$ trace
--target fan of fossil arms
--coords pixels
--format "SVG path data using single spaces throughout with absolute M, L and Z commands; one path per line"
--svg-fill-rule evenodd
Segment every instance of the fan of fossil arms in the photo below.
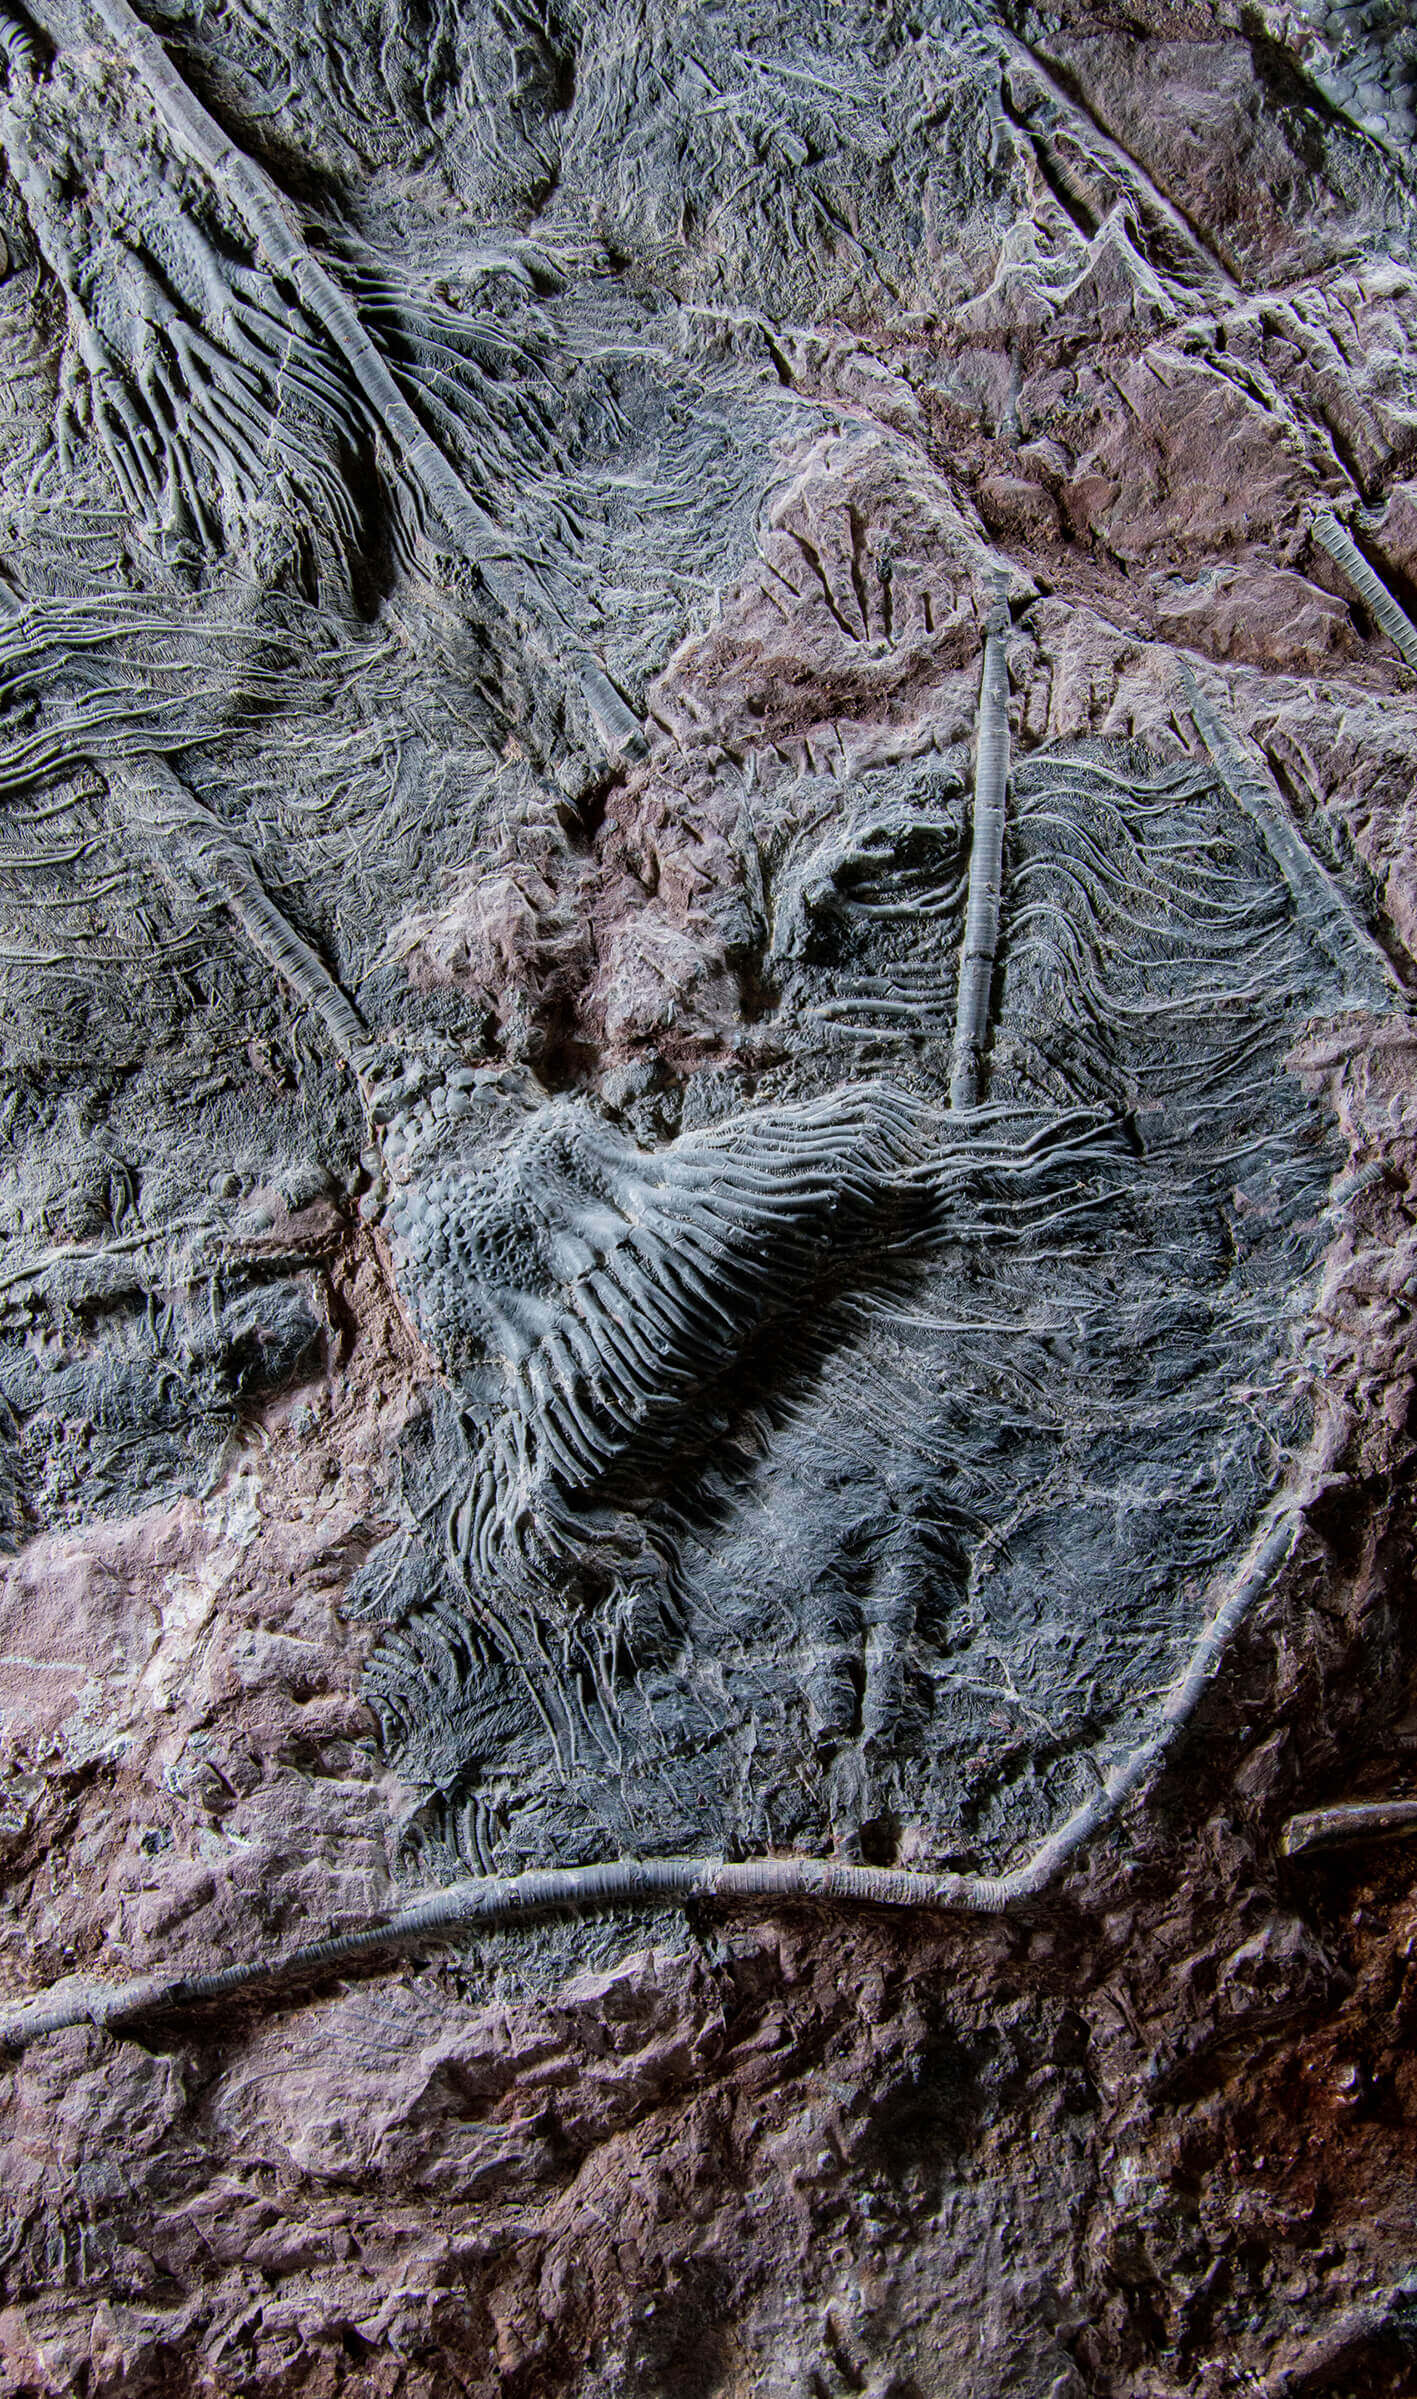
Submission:
M 697 302 L 676 300 L 675 349 L 604 252 L 555 258 L 519 234 L 460 249 L 436 210 L 395 212 L 382 251 L 354 196 L 288 173 L 127 0 L 98 0 L 92 21 L 4 22 L 1 128 L 20 247 L 50 309 L 54 386 L 0 624 L 0 856 L 16 1042 L 35 1067 L 18 1253 L 0 1285 L 8 1535 L 219 1477 L 228 1436 L 321 1351 L 308 1249 L 235 1210 L 251 1184 L 277 1189 L 287 1223 L 323 1193 L 336 1239 L 376 1244 L 426 1361 L 421 1406 L 388 1465 L 387 1529 L 341 1599 L 377 1627 L 365 1691 L 408 1801 L 408 1860 L 429 1891 L 367 1931 L 31 2009 L 7 2028 L 15 2043 L 81 2018 L 109 2024 L 476 1924 L 717 1894 L 992 1911 L 1038 1889 L 1156 1768 L 1231 1636 L 1293 1551 L 1336 1456 L 1313 1330 L 1345 1139 L 1291 1062 L 1304 1028 L 1403 1011 L 1359 878 L 1314 847 L 1212 678 L 1179 667 L 1166 739 L 1035 739 L 1010 691 L 1010 641 L 1031 603 L 950 499 L 930 520 L 977 638 L 973 741 L 900 736 L 861 761 L 788 741 L 693 744 L 651 705 L 652 672 L 702 604 L 699 511 L 713 507 L 746 553 L 758 498 L 826 405 L 759 389 L 719 342 L 689 379 Z M 712 926 L 738 1020 L 690 1070 L 671 1006 L 610 1071 L 593 1053 L 616 802 L 670 815 L 676 774 L 705 799 L 679 924 L 646 865 L 633 897 L 645 957 L 684 960 Z M 475 981 L 403 973 L 445 892 L 480 876 L 484 948 L 508 986 L 554 952 L 560 1041 Z M 61 1063 L 123 1093 L 83 1152 L 92 1223 L 64 1184 L 72 1131 L 40 1102 L 60 1041 L 60 992 L 74 1017 Z M 1406 656 L 1412 629 L 1351 533 L 1324 507 L 1313 535 Z M 657 505 L 680 616 L 653 617 L 641 522 Z M 974 63 L 1015 55 L 999 28 L 972 28 Z M 806 537 L 836 631 L 851 627 Z

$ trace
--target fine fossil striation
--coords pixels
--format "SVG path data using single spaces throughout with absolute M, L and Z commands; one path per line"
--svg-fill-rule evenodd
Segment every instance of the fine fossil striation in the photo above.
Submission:
M 1408 666 L 1417 666 L 1417 631 L 1346 529 L 1325 510 L 1315 518 L 1314 535 L 1360 595 L 1378 623 L 1400 651 Z
M 364 2272 L 378 2238 L 338 2215 L 382 2137 L 411 2222 L 453 2226 L 408 2337 L 408 2399 L 452 2280 L 521 2244 L 566 2161 L 597 2072 L 468 2064 L 460 2011 L 585 2006 L 619 2107 L 625 1959 L 693 1958 L 727 2026 L 738 1941 L 801 1920 L 825 1978 L 868 1956 L 929 1957 L 933 2009 L 972 1940 L 983 2043 L 1070 2008 L 1098 1960 L 1172 1939 L 1188 2032 L 1146 2067 L 1192 2230 L 1166 2249 L 1104 2067 L 1029 2120 L 1063 2144 L 1086 2121 L 1053 2294 L 1002 2299 L 1034 2347 L 917 2350 L 838 2331 L 757 2381 L 735 2351 L 702 2371 L 643 2315 L 586 2399 L 666 2390 L 1019 2398 L 1093 2389 L 1063 2292 L 1111 2275 L 1119 2333 L 1098 2395 L 1279 2386 L 1238 2301 L 1249 2234 L 1188 2249 L 1214 2166 L 1206 2075 L 1245 2050 L 1259 2072 L 1292 2004 L 1343 1974 L 1299 1917 L 1324 1876 L 1399 1855 L 1413 1175 L 1410 873 L 1417 270 L 1410 252 L 1413 36 L 1399 9 L 1075 8 L 951 0 L 50 0 L 0 18 L 0 2036 L 17 2092 L 80 2057 L 101 2083 L 115 2170 L 83 2183 L 72 2268 L 115 2221 L 130 2092 L 179 2231 L 85 2352 L 51 2346 L 15 2390 L 128 2389 L 188 2363 L 225 2232 L 190 2220 L 168 2124 L 248 2167 L 242 2273 Z M 889 2128 L 853 2152 L 853 2201 L 919 2113 L 921 2159 L 891 2185 L 895 2261 L 1005 2256 L 981 2191 L 1012 2167 L 949 2043 L 901 2032 Z M 497 2316 L 500 2387 L 570 2388 L 600 2339 L 592 2294 L 562 2350 L 506 2330 L 581 2307 L 578 2262 Z M 826 2036 L 804 2033 L 787 1938 L 753 1965 L 803 2047 L 816 2040 L 809 2162 L 791 2184 L 806 2224 L 837 2145 Z M 329 2010 L 335 2098 L 279 2148 L 263 2111 Z M 719 2036 L 658 2020 L 641 2098 L 667 2122 Z M 41 2259 L 27 2204 L 0 2204 L 0 2276 L 67 2290 L 68 2217 Z M 775 2034 L 724 2035 L 723 2122 L 747 2120 L 778 2073 Z M 332 2391 L 359 2387 L 395 2313 L 321 2317 Z M 245 2388 L 234 2298 L 212 2313 L 211 2388 Z M 1360 1646 L 1388 1766 L 1334 1698 Z M 314 2156 L 319 2239 L 269 2229 Z M 263 2350 L 252 2392 L 302 2388 L 309 2359 Z M 881 2054 L 898 2038 L 885 1997 L 859 2000 Z

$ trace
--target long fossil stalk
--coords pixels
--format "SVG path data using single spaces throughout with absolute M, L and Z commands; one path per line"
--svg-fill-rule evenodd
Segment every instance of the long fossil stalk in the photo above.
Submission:
M 122 801 L 128 826 L 144 836 L 166 880 L 186 879 L 201 896 L 214 893 L 224 902 L 250 944 L 324 1024 L 337 1056 L 346 1063 L 356 1063 L 370 1041 L 366 1026 L 316 953 L 297 935 L 265 891 L 242 848 L 163 760 L 154 757 L 106 764 L 105 770 Z
M 0 2019 L 0 2048 L 18 2052 L 51 2033 L 86 2024 L 119 2034 L 154 2016 L 227 1999 L 253 1987 L 286 1988 L 372 1956 L 400 1953 L 468 1928 L 506 1925 L 561 1911 L 735 1900 L 822 1901 L 953 1914 L 996 1914 L 1041 1892 L 1090 1836 L 1112 1817 L 1156 1770 L 1198 1704 L 1233 1636 L 1298 1544 L 1309 1510 L 1327 1486 L 1341 1442 L 1336 1424 L 1319 1446 L 1304 1488 L 1274 1510 L 1166 1697 L 1155 1732 L 1117 1763 L 1105 1780 L 1021 1866 L 1003 1875 L 930 1874 L 804 1857 L 642 1859 L 480 1878 L 450 1885 L 366 1929 L 268 1954 L 204 1974 L 144 1977 L 40 1998 Z
M 111 757 L 97 744 L 90 754 L 122 809 L 126 828 L 142 841 L 165 883 L 201 900 L 220 899 L 252 947 L 322 1021 L 338 1059 L 357 1066 L 370 1041 L 367 1027 L 321 959 L 298 935 L 268 895 L 243 848 L 161 755 Z M 82 691 L 103 683 L 102 671 L 88 656 L 69 654 L 61 674 Z M 0 620 L 17 618 L 20 612 L 8 593 L 0 588 Z
M 1390 1002 L 1395 986 L 1394 972 L 1379 946 L 1296 830 L 1254 747 L 1211 709 L 1188 662 L 1181 660 L 1180 677 L 1188 709 L 1221 782 L 1261 834 L 1292 895 L 1298 915 L 1342 973 L 1355 1005 L 1379 995 Z
M 1313 521 L 1313 534 L 1359 595 L 1375 621 L 1391 639 L 1409 666 L 1417 670 L 1417 630 L 1347 532 L 1329 512 L 1321 511 Z
M 561 662 L 575 674 L 603 739 L 616 751 L 641 738 L 639 722 L 601 664 L 571 627 L 527 560 L 512 550 L 502 530 L 472 494 L 418 419 L 346 294 L 318 262 L 292 221 L 284 198 L 270 176 L 237 148 L 188 87 L 157 38 L 125 0 L 96 0 L 96 12 L 145 83 L 171 134 L 186 153 L 236 205 L 274 272 L 287 280 L 346 364 L 409 474 L 512 621 L 528 610 L 540 618 Z
M 1286 1822 L 1279 1844 L 1281 1856 L 1293 1857 L 1321 1847 L 1354 1842 L 1384 1841 L 1417 1837 L 1417 1801 L 1397 1800 L 1340 1803 L 1296 1814 Z
M 951 1107 L 959 1111 L 977 1105 L 999 928 L 1003 840 L 1009 763 L 1008 676 L 1005 642 L 1009 621 L 1004 585 L 1001 577 L 987 626 L 979 705 L 971 851 L 965 934 L 960 969 L 950 1088 Z

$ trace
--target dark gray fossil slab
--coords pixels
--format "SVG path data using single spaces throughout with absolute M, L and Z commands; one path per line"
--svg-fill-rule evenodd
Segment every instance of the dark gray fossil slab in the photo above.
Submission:
M 377 10 L 377 68 L 304 12 L 237 11 L 219 55 L 202 18 L 103 4 L 5 20 L 6 239 L 30 297 L 34 356 L 5 425 L 7 552 L 0 761 L 11 1160 L 0 1376 L 10 1539 L 211 1485 L 271 1400 L 314 1376 L 340 1339 L 324 1269 L 334 1249 L 374 1239 L 427 1355 L 421 1411 L 389 1465 L 388 1522 L 345 1603 L 382 1628 L 366 1684 L 429 1873 L 777 1852 L 993 1874 L 1033 1852 L 1155 1742 L 1208 1637 L 1297 1503 L 1324 1435 L 1317 1300 L 1348 1141 L 1295 1058 L 1305 1034 L 1401 1012 L 1366 887 L 1339 845 L 1323 857 L 1209 686 L 1178 675 L 1170 718 L 1136 739 L 1040 735 L 1007 679 L 1043 586 L 992 542 L 917 400 L 881 366 L 872 418 L 850 344 L 888 309 L 905 348 L 937 342 L 950 308 L 987 309 L 1022 261 L 1054 295 L 1097 270 L 1100 216 L 1046 142 L 1081 143 L 1065 88 L 1002 15 L 834 10 L 829 34 L 785 9 L 443 13 L 424 44 Z M 1165 270 L 1189 297 L 1239 288 L 1180 211 L 1097 128 L 1089 172 L 1120 177 L 1142 322 Z M 751 582 L 802 653 L 729 738 L 675 662 L 719 635 Z M 670 994 L 655 1016 L 603 987 L 624 918 Z M 989 437 L 1018 444 L 1022 341 L 989 351 L 1008 384 Z M 977 741 L 926 703 L 982 675 Z M 969 355 L 920 386 L 949 426 Z M 851 667 L 818 670 L 814 609 Z M 853 494 L 871 490 L 895 531 L 863 526 Z
M 872 776 L 807 835 L 762 815 L 782 1061 L 716 1123 L 645 1151 L 578 1099 L 548 1097 L 521 1076 L 466 1077 L 450 1113 L 424 1108 L 398 1149 L 390 1214 L 398 1276 L 448 1380 L 408 1445 L 409 1524 L 370 1560 L 356 1600 L 401 1622 L 370 1668 L 393 1753 L 440 1795 L 422 1821 L 471 1866 L 497 1871 L 624 1852 L 830 1848 L 877 1862 L 996 1866 L 1072 1810 L 1151 1726 L 1275 1495 L 1298 1473 L 1315 1428 L 1314 1300 L 1344 1148 L 1289 1056 L 1313 1022 L 1397 1004 L 1381 953 L 1316 865 L 1333 918 L 1313 923 L 1264 830 L 1209 764 L 1103 745 L 1027 758 L 1014 774 L 987 1105 L 952 1112 L 947 1097 L 968 853 L 966 793 L 949 767 Z

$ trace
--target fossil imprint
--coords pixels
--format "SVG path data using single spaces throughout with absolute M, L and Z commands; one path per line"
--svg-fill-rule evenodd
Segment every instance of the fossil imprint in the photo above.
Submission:
M 82 610 L 38 603 L 11 616 L 4 670 L 41 721 L 0 762 L 10 791 L 87 760 L 105 777 L 116 844 L 197 905 L 223 911 L 356 1076 L 379 1172 L 366 1206 L 388 1237 L 399 1290 L 437 1365 L 436 1453 L 400 1535 L 350 1598 L 385 1625 L 367 1681 L 391 1760 L 431 1798 L 437 1855 L 482 1868 L 369 1930 L 197 1976 L 82 1994 L 9 2021 L 14 2044 L 71 2021 L 122 2022 L 445 1933 L 571 1907 L 762 1895 L 993 1911 L 1037 1890 L 1156 1768 L 1237 1626 L 1292 1552 L 1333 1461 L 1331 1427 L 1289 1391 L 1333 1157 L 1283 1091 L 1288 1029 L 1312 1015 L 1397 1005 L 1391 974 L 1357 909 L 1299 836 L 1263 768 L 1193 682 L 1182 682 L 1204 755 L 1170 762 L 1037 752 L 1010 770 L 1006 604 L 985 633 L 968 844 L 950 796 L 839 791 L 825 835 L 797 837 L 773 863 L 781 1022 L 813 1064 L 812 1092 L 770 1082 L 705 1123 L 655 1139 L 513 1067 L 474 1065 L 451 1043 L 396 1056 L 302 934 L 169 744 L 137 722 L 85 647 Z M 176 555 L 260 528 L 263 479 L 275 473 L 354 545 L 349 447 L 377 443 L 414 528 L 437 524 L 546 675 L 578 690 L 610 755 L 637 744 L 635 716 L 563 615 L 536 561 L 514 553 L 473 473 L 431 434 L 433 380 L 397 358 L 373 272 L 318 258 L 273 180 L 231 143 L 124 0 L 100 0 L 106 39 L 195 187 L 176 208 L 184 273 L 165 289 L 113 215 L 94 244 L 112 269 L 101 289 L 75 233 L 40 47 L 10 27 L 5 140 L 69 321 L 62 442 L 92 433 L 134 511 Z M 1009 1706 L 1064 1763 L 1018 1814 L 964 1827 L 959 1849 L 1005 1848 L 1000 1872 L 868 1863 L 861 1823 L 892 1858 L 904 1787 L 928 1780 L 936 1724 Z M 1131 1682 L 1110 1714 L 1091 1698 L 1047 1722 L 1050 1684 L 1017 1663 L 1076 1644 L 1115 1581 L 1113 1635 L 1136 1644 Z M 772 1584 L 777 1476 L 845 1485 L 858 1468 L 876 1511 L 784 1511 L 825 1553 L 800 1626 Z M 813 1756 L 817 1785 L 797 1820 L 711 1809 L 715 1780 L 748 1788 L 772 1743 Z M 423 328 L 463 418 L 505 435 L 512 407 L 483 388 L 474 340 L 428 305 Z M 629 1788 L 638 1744 L 677 1796 L 674 1819 L 571 1813 L 594 1769 Z M 839 1665 L 825 1699 L 784 1701 L 764 1661 L 772 1637 Z M 1099 1762 L 1064 1771 L 1093 1721 L 1107 1716 Z M 1250 1376 L 1234 1437 L 1222 1425 L 1239 1373 Z M 1000 1592 L 1018 1638 L 1010 1650 L 988 1615 Z M 1083 1653 L 1073 1681 L 1089 1691 L 1102 1667 Z
M 100 0 L 98 14 L 119 58 L 158 115 L 179 159 L 205 179 L 201 202 L 147 176 L 115 211 L 100 191 L 78 190 L 61 114 L 51 109 L 45 62 L 35 39 L 9 16 L 0 20 L 5 86 L 0 133 L 39 245 L 64 294 L 73 344 L 59 438 L 67 447 L 84 413 L 138 519 L 148 519 L 170 544 L 221 547 L 221 510 L 236 521 L 260 516 L 273 472 L 289 476 L 304 513 L 331 517 L 344 543 L 357 549 L 363 534 L 341 454 L 377 434 L 387 444 L 416 522 L 430 519 L 475 571 L 496 606 L 549 672 L 577 690 L 607 756 L 643 746 L 636 714 L 566 616 L 534 558 L 513 550 L 496 519 L 424 424 L 367 324 L 381 315 L 376 277 L 362 309 L 309 248 L 292 209 L 266 171 L 236 146 L 185 83 L 159 39 L 123 0 Z M 501 345 L 430 301 L 424 309 L 423 341 L 445 362 L 432 379 L 451 386 L 463 419 L 494 429 L 497 417 L 479 403 L 480 347 Z M 133 233 L 133 223 L 163 226 L 170 262 L 160 268 Z M 229 247 L 233 222 L 256 253 L 253 268 L 232 260 Z M 426 412 L 437 412 L 436 389 L 420 392 Z
M 648 1532 L 642 1501 L 704 1443 L 711 1398 L 776 1325 L 962 1238 L 1014 1245 L 1042 1220 L 1126 1200 L 1131 1153 L 1117 1106 L 947 1109 L 885 1077 L 838 1086 L 815 1101 L 757 1107 L 648 1153 L 576 1102 L 545 1096 L 520 1071 L 394 1062 L 361 1039 L 333 980 L 295 937 L 288 953 L 234 868 L 224 886 L 235 919 L 353 1056 L 387 1180 L 383 1209 L 401 1288 L 458 1401 L 462 1467 L 444 1514 L 451 1599 L 416 1598 L 408 1631 L 388 1634 L 372 1659 L 369 1688 L 393 1755 L 416 1752 L 420 1722 L 501 1655 L 549 1708 L 555 1675 L 537 1676 L 548 1624 L 610 1614 L 632 1671 L 637 1640 L 674 1609 L 674 1556 Z M 683 1854 L 483 1875 L 448 1887 L 376 1926 L 195 1977 L 151 1978 L 16 2013 L 4 2031 L 12 2046 L 78 2020 L 110 2026 L 440 1937 L 461 1926 L 514 1923 L 561 1908 L 772 1895 L 991 1912 L 1042 1887 L 1093 1830 L 1151 1775 L 1194 1707 L 1229 1637 L 1292 1551 L 1329 1468 L 1330 1435 L 1257 1519 L 1147 1732 L 1021 1864 L 1003 1873 L 916 1872 L 804 1855 L 735 1860 Z M 1391 988 L 1385 965 L 1336 889 L 1323 882 L 1317 947 L 1344 985 L 1383 1005 Z M 1037 897 L 1013 906 L 1014 974 L 1056 955 Z M 1212 947 L 1253 948 L 1253 912 L 1241 927 L 1212 870 L 1201 869 Z M 1282 877 L 1271 939 L 1313 892 L 1293 859 Z M 1050 786 L 1033 772 L 1021 804 L 1047 844 Z M 980 709 L 998 718 L 1002 638 L 993 629 Z M 985 1060 L 989 1028 L 970 1002 L 964 1056 Z M 441 1702 L 429 1642 L 459 1662 Z M 1198 722 L 1213 752 L 1222 744 L 1218 723 L 1193 691 Z M 997 825 L 985 828 L 986 875 L 996 875 L 1003 848 Z M 182 821 L 178 781 L 163 769 L 170 827 Z M 1108 779 L 1083 763 L 1071 770 L 1095 796 Z M 201 865 L 200 813 L 189 838 L 188 872 Z

